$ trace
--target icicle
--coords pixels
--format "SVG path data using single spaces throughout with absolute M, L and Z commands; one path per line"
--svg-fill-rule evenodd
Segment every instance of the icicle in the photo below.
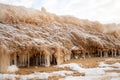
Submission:
M 35 56 L 36 60 L 36 66 L 38 66 L 38 56 Z
M 8 52 L 7 48 L 4 46 L 0 46 L 0 72 L 7 72 L 7 69 L 10 64 L 10 56 L 9 58 L 10 54 Z
M 68 55 L 65 55 L 65 61 L 69 60 L 68 59 Z
M 28 59 L 27 57 L 28 61 L 27 59 L 28 63 L 27 65 L 29 68 L 30 65 L 29 54 L 28 52 Z
M 48 67 L 50 66 L 50 56 L 48 55 L 44 56 L 46 57 L 45 59 L 46 63 L 45 61 L 45 66 Z
M 57 55 L 54 59 L 54 65 L 55 63 L 55 58 L 58 66 L 59 64 L 60 66 L 60 55 Z
M 39 65 L 41 65 L 41 53 L 39 53 Z
M 14 65 L 17 65 L 16 59 L 17 61 L 16 57 L 16 53 L 14 53 Z
M 52 62 L 52 57 L 53 53 L 50 57 L 50 62 Z
M 54 64 L 57 64 L 57 59 L 58 58 L 54 57 Z
M 104 52 L 104 57 L 108 57 L 108 53 L 106 52 Z
M 24 53 L 23 56 L 22 66 L 24 66 Z
M 83 59 L 87 58 L 86 57 L 84 53 L 83 55 Z
M 112 49 L 112 58 L 114 55 L 114 53 Z
M 25 66 L 26 62 L 26 54 L 24 52 L 24 58 L 23 56 L 24 60 L 24 65 L 22 66 Z
M 57 57 L 57 65 L 60 65 L 60 57 Z
M 103 54 L 102 56 L 102 51 L 100 51 L 100 56 L 102 59 Z
M 88 58 L 90 58 L 91 57 L 89 52 L 88 54 Z
M 116 50 L 115 49 L 114 55 L 116 58 L 117 54 Z
M 64 57 L 64 61 L 67 61 L 67 59 L 65 55 Z
M 25 55 L 25 66 L 27 66 L 27 52 Z
M 120 56 L 120 50 L 118 50 L 118 56 Z

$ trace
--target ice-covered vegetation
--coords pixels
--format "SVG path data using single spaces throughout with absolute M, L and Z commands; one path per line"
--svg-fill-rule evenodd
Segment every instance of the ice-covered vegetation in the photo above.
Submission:
M 120 31 L 119 27 L 120 25 L 114 24 L 102 24 L 98 22 L 93 22 L 86 20 L 81 20 L 72 16 L 60 16 L 47 12 L 43 7 L 40 11 L 23 7 L 14 6 L 2 4 L 0 4 L 0 72 L 6 72 L 8 68 L 8 66 L 12 65 L 29 67 L 30 66 L 36 66 L 40 65 L 43 66 L 43 65 L 47 67 L 51 65 L 59 65 L 63 62 L 70 60 L 72 58 L 78 58 L 83 57 L 83 58 L 96 56 L 97 57 L 102 57 L 115 56 L 120 55 Z

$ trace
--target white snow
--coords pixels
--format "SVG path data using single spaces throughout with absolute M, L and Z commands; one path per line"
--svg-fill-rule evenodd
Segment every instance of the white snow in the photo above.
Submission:
M 27 75 L 21 75 L 18 77 L 22 80 L 35 79 L 48 79 L 49 75 L 48 73 L 42 72 L 44 73 L 35 72 L 35 73 Z
M 88 68 L 90 69 L 86 69 L 85 74 L 87 76 L 91 76 L 104 75 L 105 73 L 105 71 L 99 68 Z
M 104 70 L 97 68 L 89 68 L 87 69 L 80 67 L 81 66 L 75 63 L 71 63 L 69 64 L 65 64 L 57 66 L 58 67 L 62 68 L 67 67 L 68 67 L 74 71 L 81 73 L 85 73 L 85 75 L 96 75 L 105 74 Z
M 117 77 L 110 79 L 112 80 L 120 80 L 120 77 L 115 78 Z
M 110 58 L 104 60 L 107 61 L 115 61 L 120 60 L 120 59 Z
M 120 73 L 112 72 L 108 73 L 105 73 L 109 76 L 111 76 L 115 77 L 120 76 Z
M 99 76 L 67 76 L 67 77 L 59 79 L 60 80 L 103 80 L 105 79 L 100 79 L 103 77 Z
M 47 42 L 46 41 L 46 40 L 42 38 L 33 38 L 33 41 L 43 43 Z
M 111 64 L 105 64 L 104 62 L 100 62 L 99 65 L 101 67 L 116 67 L 120 68 L 120 63 L 117 63 L 119 62 L 109 65 Z
M 85 71 L 86 70 L 80 67 L 81 65 L 80 63 L 79 65 L 75 63 L 71 63 L 69 64 L 65 64 L 56 66 L 56 67 L 65 68 L 63 67 L 68 67 L 73 70 L 77 72 L 84 73 Z
M 65 64 L 57 66 L 58 67 L 65 68 L 63 67 L 68 67 L 74 71 L 82 73 L 85 73 L 85 76 L 67 76 L 64 78 L 58 79 L 61 80 L 120 80 L 120 73 L 114 72 L 105 72 L 105 70 L 120 70 L 119 66 L 120 68 L 120 63 L 116 63 L 109 65 L 111 64 L 105 64 L 104 62 L 100 62 L 99 65 L 99 67 L 97 68 L 85 68 L 79 67 L 81 66 L 75 63 Z
M 64 76 L 68 74 L 73 74 L 73 72 L 72 71 L 68 71 L 62 70 L 64 71 L 56 71 L 49 74 L 49 76 Z
M 110 66 L 119 67 L 120 69 L 120 63 L 119 64 L 118 62 L 113 64 Z
M 0 74 L 0 80 L 2 79 L 2 80 L 6 79 L 15 80 L 15 78 L 20 78 L 20 80 L 24 80 L 33 79 L 48 79 L 48 77 L 57 76 L 66 76 L 67 74 L 71 74 L 74 72 L 72 71 L 67 71 L 63 70 L 61 71 L 55 71 L 50 73 L 42 72 L 44 73 L 37 72 L 27 75 L 22 75 L 8 74 Z
M 120 80 L 120 73 L 112 72 L 108 73 L 106 73 L 107 76 L 111 76 L 112 77 L 111 80 Z
M 6 79 L 11 80 L 17 80 L 15 78 L 19 75 L 9 74 L 0 74 L 0 80 L 8 80 Z
M 72 50 L 78 50 L 79 48 L 80 47 L 74 46 L 73 45 Z
M 12 65 L 8 67 L 7 72 L 11 72 L 9 73 L 15 72 L 19 70 L 17 66 L 16 65 Z
M 99 65 L 101 67 L 106 67 L 110 65 L 103 63 L 105 62 L 100 62 Z

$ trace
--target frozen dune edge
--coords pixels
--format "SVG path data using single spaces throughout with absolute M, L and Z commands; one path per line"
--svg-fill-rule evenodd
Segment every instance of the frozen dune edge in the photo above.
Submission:
M 47 12 L 43 7 L 40 12 L 39 10 L 30 9 L 22 7 L 0 4 L 0 56 L 0 72 L 6 72 L 8 67 L 8 66 L 13 65 L 20 66 L 24 66 L 28 67 L 34 65 L 43 65 L 47 67 L 51 65 L 51 64 L 58 65 L 73 58 L 99 56 L 99 57 L 108 56 L 115 56 L 120 55 L 120 28 L 119 30 L 120 25 L 114 24 L 102 24 L 98 22 L 93 22 L 86 20 L 81 20 L 77 18 L 70 16 L 58 16 L 54 14 Z

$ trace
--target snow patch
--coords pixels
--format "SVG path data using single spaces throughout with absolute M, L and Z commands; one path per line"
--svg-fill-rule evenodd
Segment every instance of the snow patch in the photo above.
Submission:
M 62 70 L 64 71 L 57 71 L 50 73 L 49 77 L 50 76 L 64 76 L 68 74 L 73 74 L 73 72 L 72 71 L 68 71 Z
M 8 67 L 7 72 L 11 72 L 9 73 L 15 72 L 19 70 L 17 66 L 16 65 L 12 65 Z
M 103 63 L 105 62 L 100 62 L 99 65 L 101 67 L 105 67 L 110 65 Z
M 75 63 L 71 63 L 69 64 L 65 64 L 56 66 L 56 67 L 65 68 L 63 67 L 68 67 L 73 70 L 77 72 L 84 73 L 85 71 L 86 70 L 80 67 L 81 66 L 83 65 L 79 64 L 79 65 Z
M 45 73 L 47 72 L 39 73 L 41 72 L 36 72 L 32 74 L 26 75 L 21 75 L 20 78 L 22 80 L 35 79 L 48 79 L 48 77 L 57 76 L 66 76 L 68 74 L 72 74 L 74 72 L 70 71 L 66 71 L 64 70 L 62 71 L 55 71 L 51 73 Z
M 35 79 L 48 79 L 49 76 L 48 73 L 42 72 L 44 73 L 36 72 L 35 73 L 27 75 L 21 75 L 18 77 L 22 80 Z
M 72 50 L 78 50 L 79 48 L 80 47 L 74 46 L 73 45 Z
M 120 63 L 117 63 L 119 62 L 109 65 L 111 64 L 105 64 L 104 62 L 100 62 L 99 65 L 101 67 L 116 67 L 120 68 Z
M 119 68 L 113 68 L 110 66 L 116 67 L 114 66 L 119 67 L 119 63 L 111 64 L 113 65 L 105 64 L 104 62 L 100 62 L 99 65 L 101 67 L 95 68 L 85 68 L 79 67 L 81 66 L 75 63 L 65 64 L 57 66 L 57 67 L 64 68 L 64 67 L 68 67 L 74 71 L 82 73 L 85 73 L 85 76 L 67 76 L 64 78 L 58 79 L 61 80 L 106 80 L 104 79 L 111 80 L 119 80 L 120 79 L 119 75 L 120 77 L 120 74 L 115 72 L 111 73 L 112 72 L 105 72 L 105 70 L 119 70 Z
M 112 72 L 108 73 L 105 73 L 109 76 L 117 77 L 120 76 L 120 73 Z
M 120 60 L 120 59 L 110 58 L 109 59 L 105 59 L 105 61 L 113 61 Z
M 119 64 L 118 62 L 113 64 L 110 66 L 119 67 L 120 69 L 120 63 Z
M 16 78 L 20 78 L 20 80 L 24 80 L 35 79 L 48 79 L 48 77 L 57 76 L 66 76 L 67 74 L 71 74 L 74 72 L 72 71 L 68 71 L 62 70 L 64 71 L 55 71 L 50 73 L 42 72 L 44 73 L 37 72 L 27 75 L 22 75 L 8 74 L 0 74 L 0 80 L 4 80 L 7 79 L 12 80 L 16 80 Z
M 101 76 L 84 76 L 86 77 L 82 76 L 67 76 L 67 77 L 59 79 L 60 80 L 101 80 Z M 103 79 L 102 78 L 102 80 L 103 80 Z
M 85 75 L 88 76 L 94 76 L 97 75 L 95 76 L 100 75 L 104 75 L 105 73 L 105 71 L 99 68 L 89 68 L 91 69 L 86 69 Z
M 58 67 L 62 68 L 67 67 L 68 67 L 74 71 L 81 73 L 85 73 L 85 75 L 100 75 L 105 74 L 105 71 L 99 68 L 89 68 L 87 69 L 79 67 L 82 66 L 75 63 L 71 63 L 69 64 L 65 64 L 57 66 Z

